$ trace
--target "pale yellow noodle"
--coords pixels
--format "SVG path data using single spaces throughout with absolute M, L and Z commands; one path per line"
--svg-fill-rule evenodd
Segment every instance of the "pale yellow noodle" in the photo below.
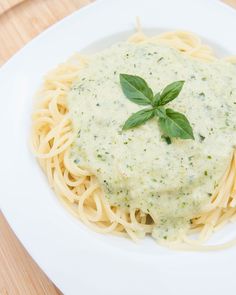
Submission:
M 46 75 L 42 89 L 38 92 L 34 111 L 32 117 L 32 147 L 34 153 L 47 176 L 51 186 L 65 206 L 77 217 L 94 230 L 101 233 L 111 233 L 130 237 L 135 241 L 151 232 L 153 228 L 158 221 L 137 209 L 124 210 L 110 205 L 95 177 L 88 171 L 79 166 L 70 159 L 70 147 L 75 137 L 67 107 L 67 96 L 73 81 L 79 77 L 81 68 L 88 62 L 89 58 L 76 54 L 67 62 L 61 65 Z M 211 202 L 200 215 L 192 219 L 192 225 L 189 232 L 182 232 L 178 239 L 174 242 L 163 244 L 172 248 L 186 250 L 219 250 L 236 244 L 236 239 L 222 245 L 203 245 L 203 241 L 207 240 L 213 232 L 220 229 L 228 222 L 236 219 L 236 155 L 235 150 L 226 172 L 212 196 Z M 191 33 L 182 31 L 168 32 L 152 37 L 147 37 L 141 30 L 140 22 L 138 21 L 137 33 L 130 37 L 128 42 L 137 43 L 151 42 L 157 44 L 164 44 L 177 49 L 184 54 L 190 57 L 210 62 L 216 59 L 212 49 L 203 43 L 199 37 Z M 199 236 L 198 240 L 191 240 L 188 235 L 196 232 Z M 228 57 L 228 61 L 236 64 L 236 57 Z

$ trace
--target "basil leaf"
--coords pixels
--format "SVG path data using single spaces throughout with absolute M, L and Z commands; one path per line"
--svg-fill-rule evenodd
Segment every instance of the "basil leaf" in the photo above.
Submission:
M 153 107 L 157 107 L 159 103 L 161 95 L 160 96 L 160 92 L 158 93 L 154 96 L 153 103 L 152 102 Z
M 164 118 L 165 120 L 166 116 L 166 111 L 164 107 L 159 107 L 155 109 L 155 114 L 160 118 Z
M 128 118 L 123 127 L 122 130 L 125 130 L 136 127 L 141 125 L 153 117 L 155 113 L 153 109 L 144 109 L 135 113 Z
M 160 127 L 163 131 L 168 144 L 171 142 L 170 137 L 178 137 L 184 139 L 194 139 L 193 132 L 192 128 L 187 118 L 182 114 L 175 111 L 171 109 L 165 109 L 163 106 L 173 100 L 178 96 L 184 85 L 185 81 L 177 81 L 167 85 L 161 93 L 157 93 L 154 97 L 152 91 L 144 79 L 138 76 L 131 75 L 125 74 L 120 74 L 120 82 L 123 92 L 128 99 L 133 102 L 139 105 L 150 105 L 153 109 L 147 109 L 141 110 L 135 114 L 131 115 L 125 123 L 122 129 L 125 130 L 136 127 L 141 125 L 154 116 L 159 117 L 159 121 Z
M 183 87 L 185 81 L 177 81 L 170 84 L 165 87 L 161 94 L 161 96 L 157 104 L 157 106 L 162 106 L 168 103 L 176 98 L 179 94 Z
M 193 131 L 191 126 L 187 118 L 182 114 L 171 109 L 166 109 L 166 117 L 160 117 L 159 119 L 159 123 L 161 128 L 166 135 L 172 137 L 178 137 L 182 139 L 194 139 Z
M 128 99 L 135 103 L 139 105 L 147 105 L 151 104 L 153 97 L 153 93 L 151 89 L 148 85 L 145 80 L 138 76 L 131 75 L 125 74 L 120 74 L 120 82 L 123 92 Z

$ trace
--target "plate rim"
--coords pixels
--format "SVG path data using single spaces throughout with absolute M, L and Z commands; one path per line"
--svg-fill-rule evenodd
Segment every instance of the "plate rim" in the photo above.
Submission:
M 100 0 L 90 4 L 73 13 L 66 17 L 47 29 L 43 32 L 37 36 L 28 43 L 21 49 L 0 68 L 0 80 L 2 77 L 4 81 L 4 76 L 8 69 L 12 67 L 17 60 L 21 58 L 22 53 L 28 50 L 36 44 L 38 39 L 39 40 L 43 39 L 49 32 L 53 32 L 55 30 L 60 26 L 68 22 L 76 16 L 78 18 L 87 11 L 91 10 L 91 7 L 98 7 L 98 5 L 106 5 L 109 1 L 113 2 L 116 0 Z M 16 221 L 12 218 L 11 213 L 9 214 L 8 210 L 4 208 L 4 200 L 1 196 L 1 203 L 2 211 L 8 222 L 13 230 L 17 233 L 19 231 L 14 229 L 18 228 L 15 224 Z M 32 252 L 30 248 L 30 243 L 25 242 L 25 237 L 23 238 L 17 234 L 17 236 L 26 249 L 31 255 Z M 47 275 L 49 273 L 46 269 L 45 265 L 42 261 L 38 261 L 38 258 L 35 258 L 35 255 L 32 255 L 33 259 L 37 262 Z M 225 4 L 221 2 L 215 2 L 214 5 L 219 5 L 225 8 L 229 11 L 232 11 L 236 16 L 234 9 L 229 7 Z M 53 281 L 63 290 L 62 282 L 57 278 L 53 277 L 49 275 L 50 279 Z M 108 252 L 112 251 L 106 247 L 104 243 L 101 243 L 100 247 L 105 247 Z M 161 3 L 163 1 L 159 0 L 157 2 Z M 209 4 L 212 0 L 207 0 Z M 142 261 L 143 257 L 138 260 Z M 152 0 L 148 0 L 151 4 Z M 147 262 L 143 261 L 144 265 Z M 201 0 L 202 4 L 204 2 Z

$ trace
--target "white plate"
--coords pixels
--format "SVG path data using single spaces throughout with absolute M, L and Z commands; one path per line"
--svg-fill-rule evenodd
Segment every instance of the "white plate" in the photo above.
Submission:
M 140 16 L 144 28 L 157 31 L 183 28 L 195 32 L 216 46 L 220 53 L 236 53 L 236 14 L 233 10 L 218 2 L 211 0 L 162 0 L 103 0 L 81 10 L 68 17 L 42 34 L 30 43 L 6 64 L 0 72 L 1 106 L 0 126 L 1 142 L 1 183 L 0 187 L 1 207 L 11 226 L 28 251 L 51 279 L 66 295 L 75 294 L 117 295 L 124 294 L 148 295 L 157 294 L 222 294 L 235 294 L 236 286 L 234 262 L 236 258 L 235 248 L 219 252 L 204 253 L 178 252 L 159 247 L 150 238 L 137 245 L 127 239 L 99 235 L 89 230 L 63 208 L 49 187 L 47 181 L 30 152 L 28 146 L 32 97 L 39 84 L 44 73 L 76 52 L 88 47 L 94 50 L 126 37 L 134 31 L 135 17 Z

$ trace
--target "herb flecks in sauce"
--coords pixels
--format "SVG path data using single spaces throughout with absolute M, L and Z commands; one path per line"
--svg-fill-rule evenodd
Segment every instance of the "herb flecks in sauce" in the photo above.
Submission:
M 138 76 L 125 74 L 120 74 L 120 82 L 123 92 L 128 99 L 133 102 L 139 105 L 149 105 L 149 108 L 144 109 L 137 112 L 131 115 L 126 121 L 122 129 L 125 130 L 140 126 L 155 116 L 159 118 L 159 125 L 162 130 L 166 136 L 171 137 L 178 137 L 182 139 L 194 139 L 193 132 L 192 128 L 188 120 L 184 115 L 169 108 L 165 109 L 164 106 L 178 97 L 184 85 L 184 81 L 179 81 L 173 82 L 165 87 L 163 91 L 159 92 L 154 95 L 152 90 L 144 79 Z
M 154 229 L 152 235 L 157 238 L 170 239 L 178 234 L 179 230 L 189 226 L 191 218 L 199 213 L 210 200 L 210 196 L 217 187 L 218 183 L 228 164 L 232 153 L 232 149 L 236 144 L 236 94 L 235 90 L 236 80 L 236 67 L 226 62 L 221 60 L 210 63 L 201 62 L 187 57 L 175 50 L 164 46 L 152 44 L 136 44 L 120 43 L 102 52 L 90 57 L 88 64 L 80 71 L 78 79 L 74 84 L 68 98 L 70 113 L 76 138 L 71 149 L 71 158 L 77 162 L 79 166 L 88 170 L 96 176 L 110 205 L 119 205 L 124 211 L 128 208 L 138 208 L 152 216 L 159 223 Z M 143 77 L 155 94 L 173 81 L 186 81 L 177 99 L 169 102 L 170 108 L 185 114 L 191 123 L 195 134 L 195 140 L 183 140 L 176 138 L 171 138 L 171 145 L 165 140 L 156 120 L 152 118 L 147 124 L 122 132 L 121 129 L 125 121 L 131 114 L 142 110 L 144 106 L 131 103 L 124 94 L 120 86 L 118 73 L 128 73 Z M 205 92 L 205 98 L 199 99 L 200 92 Z M 228 112 L 227 119 L 229 126 L 225 122 L 225 112 Z M 127 52 L 130 58 L 125 58 Z M 162 57 L 162 61 L 156 61 Z M 96 156 L 101 154 L 102 158 Z

